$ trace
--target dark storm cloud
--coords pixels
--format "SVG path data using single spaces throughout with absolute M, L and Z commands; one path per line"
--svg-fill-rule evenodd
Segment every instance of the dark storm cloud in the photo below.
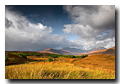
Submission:
M 107 39 L 111 39 L 115 38 L 115 6 L 113 5 L 92 5 L 76 6 L 78 5 L 74 6 L 66 5 L 68 6 L 63 6 L 64 9 L 69 15 L 74 22 L 73 24 L 66 24 L 64 25 L 65 29 L 62 30 L 66 33 L 72 33 L 79 36 L 80 41 L 83 41 L 84 40 L 86 44 L 85 45 L 90 43 L 87 41 L 91 41 L 91 44 L 95 44 L 98 41 L 105 41 Z M 104 42 L 103 43 L 104 45 Z
M 8 27 L 13 26 L 13 22 L 9 20 L 7 20 L 9 19 L 5 17 L 5 28 L 10 28 Z
M 16 22 L 20 25 L 17 25 L 19 29 L 23 29 L 25 27 L 23 26 L 24 24 L 23 25 L 24 21 L 23 20 L 19 20 Z
M 72 6 L 68 5 L 70 6 L 63 6 L 63 7 L 69 14 L 74 21 L 75 23 L 79 23 L 83 25 L 89 25 L 93 28 L 97 28 L 96 27 L 99 29 L 100 28 L 106 28 L 107 26 L 111 26 L 115 24 L 115 6 L 111 5 L 113 6 L 109 6 L 95 5 L 90 5 Z

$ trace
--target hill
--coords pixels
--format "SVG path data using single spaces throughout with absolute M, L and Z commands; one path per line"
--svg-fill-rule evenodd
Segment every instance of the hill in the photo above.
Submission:
M 75 48 L 72 48 L 66 47 L 62 49 L 65 50 L 72 52 L 81 53 L 87 53 L 92 51 L 96 51 L 105 49 L 107 48 L 101 47 L 93 48 L 89 50 L 83 50 Z
M 55 49 L 49 48 L 42 51 L 38 51 L 41 53 L 45 53 L 58 54 L 71 55 L 76 55 L 83 54 L 87 54 L 88 52 L 88 54 L 92 53 L 90 54 L 95 53 L 102 50 L 108 50 L 106 48 L 102 47 L 93 48 L 89 50 L 83 50 L 75 48 L 64 47 L 66 48 L 59 49 Z M 113 55 L 115 55 L 111 53 L 115 53 L 114 52 L 110 52 L 110 50 L 105 52 L 104 53 L 104 54 L 108 54 L 106 53 L 110 54 L 110 53 Z M 102 54 L 103 53 L 98 53 L 98 54 Z
M 41 53 L 45 53 L 58 54 L 71 55 L 77 55 L 81 53 L 71 52 L 66 50 L 60 49 L 53 49 L 49 48 L 42 51 L 38 51 Z
M 87 50 L 83 50 L 75 48 L 72 48 L 66 47 L 62 49 L 65 50 L 72 52 L 81 53 L 89 52 Z
M 96 51 L 92 51 L 86 54 L 92 55 L 90 54 L 106 54 L 115 56 L 115 47 L 112 47 L 112 48 L 101 50 Z
M 98 48 L 93 48 L 90 50 L 89 51 L 89 52 L 94 51 L 103 50 L 107 48 L 101 47 L 96 47 Z
M 92 54 L 94 55 L 90 55 L 87 57 L 86 58 L 75 61 L 76 65 L 79 65 L 81 67 L 91 68 L 98 69 L 111 70 L 113 72 L 115 72 L 115 56 L 108 55 L 98 54 Z
M 23 58 L 22 58 L 9 52 L 5 52 L 5 55 L 6 53 L 8 57 L 8 61 L 5 62 L 5 66 L 6 65 L 19 64 L 25 63 L 30 60 Z M 11 60 L 15 59 L 14 60 L 14 61 Z

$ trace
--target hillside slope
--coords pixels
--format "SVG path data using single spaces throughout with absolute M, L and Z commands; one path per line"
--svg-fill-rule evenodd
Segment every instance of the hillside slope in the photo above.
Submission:
M 86 53 L 90 55 L 93 54 L 106 54 L 115 56 L 115 47 L 113 47 L 111 48 L 102 50 L 94 51 L 88 53 Z
M 95 55 L 90 55 L 87 57 L 83 59 L 75 61 L 76 65 L 79 65 L 81 67 L 91 68 L 98 69 L 111 70 L 113 72 L 115 72 L 115 56 L 108 55 L 98 54 L 93 54 Z
M 9 57 L 7 62 L 5 62 L 5 65 L 9 65 L 16 64 L 26 63 L 28 60 L 29 59 L 22 58 L 16 55 L 12 54 L 8 52 L 5 52 L 5 55 L 6 53 L 8 57 Z M 14 59 L 14 61 L 11 60 Z

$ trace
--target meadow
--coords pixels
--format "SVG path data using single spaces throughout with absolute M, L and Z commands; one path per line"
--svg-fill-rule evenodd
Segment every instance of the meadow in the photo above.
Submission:
M 7 60 L 6 63 L 9 62 L 10 64 L 10 61 L 13 62 L 11 58 L 10 60 L 10 56 L 14 56 L 14 62 L 15 62 L 19 60 L 15 58 L 15 56 L 18 57 L 22 58 L 19 62 L 22 60 L 26 60 L 22 63 L 22 62 L 19 64 L 14 64 L 6 65 L 5 68 L 5 79 L 115 79 L 115 56 L 105 55 L 93 55 L 87 56 L 89 55 L 83 55 L 74 57 L 73 55 L 69 55 L 66 57 L 68 55 L 45 54 L 40 54 L 40 56 L 34 56 L 36 55 L 31 56 L 27 56 L 26 58 L 19 56 L 13 53 L 7 53 L 8 58 L 8 62 Z
M 95 69 L 97 70 L 86 68 L 82 68 L 75 65 L 74 64 L 66 63 L 62 64 L 64 63 L 55 64 L 51 62 L 52 63 L 43 63 L 39 62 L 41 63 L 34 63 L 26 64 L 16 65 L 6 66 L 5 69 L 6 70 L 5 73 L 5 78 L 8 79 L 115 79 L 115 75 L 110 73 L 111 72 L 107 72 L 102 70 L 99 70 Z

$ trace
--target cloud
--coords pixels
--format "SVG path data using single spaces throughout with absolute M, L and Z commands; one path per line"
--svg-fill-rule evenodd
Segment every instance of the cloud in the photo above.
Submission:
M 67 46 L 69 45 L 69 43 L 65 38 L 65 37 L 58 35 L 53 34 L 52 36 L 51 32 L 54 30 L 52 28 L 44 25 L 40 23 L 31 23 L 26 17 L 19 13 L 13 11 L 7 7 L 6 6 L 5 13 L 5 50 L 38 50 L 36 51 L 42 50 L 48 48 L 53 48 Z
M 70 24 L 66 24 L 64 25 L 65 29 L 62 30 L 66 33 L 71 33 L 76 35 L 79 36 L 76 40 L 67 40 L 68 37 L 61 36 L 57 34 L 50 34 L 55 30 L 51 27 L 49 27 L 40 23 L 33 23 L 31 22 L 24 16 L 19 12 L 16 12 L 12 10 L 8 7 L 5 7 L 5 50 L 33 50 L 38 51 L 43 50 L 47 48 L 59 48 L 68 47 L 84 49 L 90 49 L 94 47 L 98 47 L 101 46 L 107 48 L 111 47 L 115 45 L 115 14 L 114 16 L 115 11 L 114 6 L 64 6 L 63 8 L 69 15 L 73 21 L 75 23 Z
M 91 5 L 93 6 L 89 5 L 78 6 L 74 6 L 66 5 L 68 6 L 63 6 L 63 8 L 64 8 L 67 13 L 68 11 L 68 13 L 75 23 L 78 23 L 84 25 L 89 25 L 93 28 L 103 28 L 107 26 L 109 26 L 115 24 L 115 7 L 113 4 L 112 6 L 108 5 L 107 6 L 103 5 Z
M 9 28 L 10 26 L 14 26 L 13 25 L 12 21 L 8 20 L 5 16 L 5 28 Z
M 74 6 L 66 5 L 68 6 L 63 6 L 63 8 L 68 14 L 70 16 L 74 23 L 70 24 L 65 24 L 64 27 L 66 28 L 62 30 L 66 33 L 72 33 L 79 36 L 80 37 L 76 40 L 82 45 L 83 45 L 84 50 L 85 49 L 87 49 L 97 46 L 102 46 L 106 47 L 106 48 L 114 46 L 115 45 L 115 41 L 107 41 L 107 44 L 103 42 L 107 39 L 114 39 L 115 37 L 115 6 L 113 5 L 106 5 L 108 6 L 102 5 L 88 5 Z M 112 42 L 112 45 L 111 46 L 108 44 L 111 44 Z M 85 42 L 82 44 L 81 43 L 81 42 Z M 95 45 L 96 43 L 97 41 L 97 45 Z M 105 44 L 107 45 L 104 45 Z M 107 46 L 108 45 L 110 46 Z

